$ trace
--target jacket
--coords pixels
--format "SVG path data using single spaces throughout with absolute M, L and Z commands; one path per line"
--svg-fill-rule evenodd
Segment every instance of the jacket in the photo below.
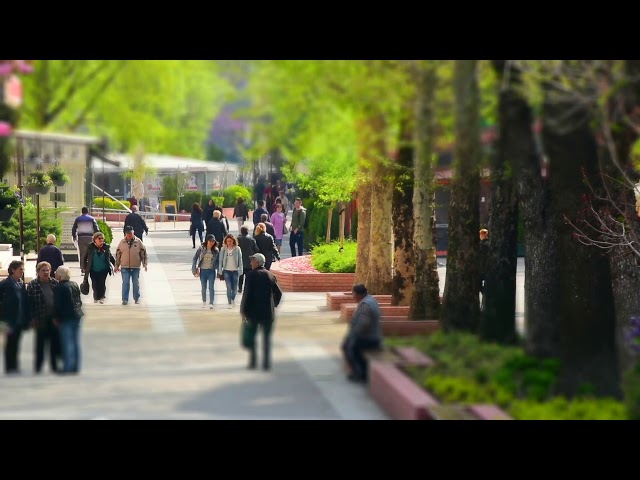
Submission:
M 218 270 L 221 274 L 225 269 L 228 257 L 227 252 L 227 247 L 223 246 L 220 250 L 219 256 L 219 268 Z M 241 274 L 243 269 L 242 256 L 242 252 L 240 248 L 236 244 L 233 248 L 232 254 L 235 257 L 236 263 L 238 266 L 238 270 Z
M 213 234 L 219 246 L 222 246 L 224 237 L 227 235 L 228 231 L 223 221 L 219 219 L 212 218 L 207 225 L 206 230 L 207 235 L 209 234 Z
M 135 236 L 142 239 L 143 233 L 148 233 L 148 227 L 145 220 L 139 213 L 135 212 L 130 212 L 126 217 L 124 222 L 124 226 L 129 226 L 133 227 Z M 124 234 L 124 228 L 123 231 Z
M 276 259 L 280 260 L 280 255 L 275 244 L 274 238 L 269 234 L 265 232 L 259 234 L 254 237 L 259 250 L 265 257 L 266 262 L 272 262 Z
M 234 208 L 233 217 L 236 218 L 241 218 L 245 221 L 248 220 L 248 209 L 247 205 L 243 203 L 238 203 Z
M 38 278 L 35 278 L 27 284 L 27 292 L 29 307 L 30 318 L 37 321 L 39 323 L 38 327 L 42 327 L 47 326 L 43 323 L 48 319 L 44 294 Z M 50 279 L 51 287 L 52 285 L 54 292 L 59 282 L 55 279 Z
M 81 269 L 85 272 L 90 272 L 92 267 L 93 255 L 97 248 L 96 244 L 92 241 L 88 246 L 86 250 L 85 255 L 82 260 L 81 265 Z M 109 270 L 109 275 L 112 275 L 113 270 L 110 265 L 115 265 L 116 261 L 110 251 L 110 245 L 106 243 L 103 243 L 103 250 L 107 256 L 108 260 Z
M 245 274 L 245 281 L 243 294 L 240 309 L 241 314 L 253 323 L 272 323 L 275 319 L 275 308 L 279 305 L 282 296 L 282 292 L 274 275 L 263 267 L 258 267 Z
M 38 254 L 37 263 L 44 261 L 48 262 L 51 266 L 50 276 L 53 278 L 55 274 L 56 269 L 60 266 L 64 264 L 64 260 L 63 255 L 60 249 L 56 245 L 48 244 L 43 246 Z
M 29 322 L 29 310 L 26 286 L 22 281 L 16 282 L 12 278 L 8 277 L 0 282 L 0 321 L 7 323 L 12 330 L 24 329 L 28 328 Z M 20 300 L 22 303 L 22 309 L 20 309 Z
M 196 268 L 200 268 L 201 264 L 203 260 L 206 249 L 206 246 L 203 244 L 197 249 L 192 261 L 192 274 L 196 274 Z M 218 257 L 219 251 L 217 247 L 214 247 L 214 253 L 213 266 L 214 272 L 218 266 Z
M 116 253 L 116 268 L 122 267 L 123 268 L 136 268 L 147 267 L 147 254 L 146 249 L 142 241 L 138 238 L 134 236 L 134 237 L 130 244 L 125 237 L 119 242 Z
M 99 228 L 95 219 L 95 218 L 88 214 L 82 214 L 76 218 L 72 227 L 72 238 L 77 241 L 77 236 L 91 236 L 95 233 L 99 231 Z
M 251 256 L 256 253 L 260 253 L 257 245 L 255 239 L 247 235 L 240 235 L 237 239 L 240 248 L 242 253 L 243 270 L 248 271 L 252 269 L 251 264 Z
M 82 308 L 82 303 L 80 291 L 78 284 L 73 281 L 61 281 L 54 290 L 54 318 L 62 322 L 70 320 L 80 320 L 84 314 Z
M 366 295 L 357 305 L 350 322 L 348 337 L 353 338 L 364 338 L 372 340 L 378 340 L 382 341 L 383 337 L 381 321 L 381 312 L 377 301 L 370 295 Z

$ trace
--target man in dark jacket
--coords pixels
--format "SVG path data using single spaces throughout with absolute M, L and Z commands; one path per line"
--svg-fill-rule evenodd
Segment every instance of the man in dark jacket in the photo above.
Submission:
M 266 228 L 266 233 L 270 234 L 275 240 L 276 236 L 275 229 L 273 224 L 269 221 L 268 222 L 269 218 L 267 214 L 262 214 L 260 223 L 264 224 Z
M 47 244 L 41 248 L 37 258 L 37 263 L 44 262 L 48 262 L 50 265 L 50 277 L 54 278 L 56 269 L 60 266 L 64 264 L 64 259 L 61 250 L 55 245 L 56 237 L 53 233 L 47 236 Z
M 204 222 L 205 226 L 208 225 L 209 221 L 213 218 L 213 213 L 216 209 L 216 207 L 215 203 L 213 199 L 209 199 L 208 204 L 205 209 L 204 212 Z
M 207 235 L 214 234 L 217 244 L 221 246 L 224 245 L 223 241 L 228 232 L 228 230 L 225 225 L 221 218 L 221 213 L 218 209 L 213 212 L 213 217 L 206 226 Z
M 143 232 L 148 233 L 148 227 L 144 219 L 138 212 L 138 207 L 135 205 L 131 205 L 131 212 L 125 218 L 124 225 L 133 227 L 135 236 L 139 238 L 142 242 L 143 238 Z
M 252 270 L 251 263 L 251 256 L 259 252 L 255 239 L 248 235 L 248 229 L 245 225 L 240 228 L 240 236 L 238 236 L 237 241 L 242 253 L 243 267 L 242 272 L 239 277 L 238 294 L 243 292 L 244 274 Z
M 258 208 L 257 208 L 253 211 L 254 237 L 255 235 L 255 227 L 260 223 L 262 214 L 268 214 L 267 210 L 263 207 L 265 207 L 265 201 L 263 200 L 259 200 L 258 203 Z
M 270 354 L 271 342 L 270 338 L 275 317 L 275 309 L 279 304 L 282 296 L 282 292 L 274 275 L 264 268 L 265 257 L 259 253 L 251 256 L 252 270 L 246 274 L 245 287 L 242 298 L 240 310 L 243 322 L 247 323 L 252 329 L 252 340 L 249 348 L 250 354 L 248 368 L 256 369 L 256 354 L 255 335 L 259 325 L 262 331 L 262 342 L 263 350 L 262 367 L 265 371 L 270 369 Z
M 22 279 L 24 271 L 24 265 L 22 261 L 14 260 L 9 264 L 8 271 L 9 276 L 0 282 L 0 321 L 4 324 L 3 328 L 6 332 L 4 352 L 4 366 L 6 374 L 19 374 L 19 349 L 22 330 L 27 328 L 29 315 L 28 306 L 27 290 Z

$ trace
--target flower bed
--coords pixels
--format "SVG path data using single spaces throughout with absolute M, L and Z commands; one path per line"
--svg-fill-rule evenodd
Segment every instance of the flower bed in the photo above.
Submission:
M 279 262 L 274 262 L 271 267 L 271 271 L 276 277 L 282 290 L 286 292 L 335 292 L 350 291 L 355 281 L 355 274 L 351 273 L 322 273 L 315 270 L 311 264 L 312 255 L 305 255 L 285 259 Z

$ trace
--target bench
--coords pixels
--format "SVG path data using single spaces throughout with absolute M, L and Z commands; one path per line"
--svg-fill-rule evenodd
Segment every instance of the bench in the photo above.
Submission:
M 410 306 L 398 306 L 386 305 L 382 304 L 384 305 L 380 305 L 381 317 L 390 316 L 397 316 L 404 317 L 408 318 Z M 357 306 L 357 303 L 343 303 L 340 307 L 340 320 L 342 323 L 346 323 L 350 321 L 353 314 Z
M 392 363 L 384 361 L 372 360 L 369 366 L 369 390 L 372 397 L 394 420 L 428 420 L 433 418 L 429 408 L 440 404 L 435 398 L 419 386 L 396 366 Z
M 476 404 L 476 405 L 467 406 L 467 410 L 478 419 L 483 420 L 513 420 L 510 416 L 496 405 L 486 404 Z
M 326 303 L 327 309 L 332 310 L 339 310 L 342 304 L 347 303 L 353 303 L 353 298 L 351 292 L 327 292 L 326 297 Z M 392 296 L 390 295 L 372 295 L 375 300 L 381 305 L 391 305 Z

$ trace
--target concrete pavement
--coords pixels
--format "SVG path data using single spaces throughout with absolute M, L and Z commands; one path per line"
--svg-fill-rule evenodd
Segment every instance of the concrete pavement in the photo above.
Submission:
M 38 376 L 33 373 L 33 332 L 27 332 L 22 339 L 20 361 L 23 374 L 15 377 L 0 376 L 0 419 L 388 419 L 387 415 L 371 399 L 365 387 L 345 381 L 339 346 L 347 326 L 336 322 L 337 314 L 325 310 L 325 293 L 285 293 L 278 314 L 273 338 L 272 371 L 246 370 L 247 352 L 240 347 L 238 307 L 228 310 L 224 282 L 216 281 L 214 310 L 201 309 L 200 281 L 191 275 L 192 242 L 184 231 L 156 231 L 144 239 L 149 255 L 149 270 L 140 274 L 141 304 L 121 305 L 121 275 L 108 277 L 106 304 L 94 304 L 91 295 L 83 297 L 85 313 L 81 336 L 83 362 L 81 375 L 75 376 L 55 376 L 47 368 Z M 77 262 L 68 262 L 76 283 L 82 280 Z M 114 228 L 114 251 L 122 232 Z M 282 253 L 289 249 L 286 242 Z

